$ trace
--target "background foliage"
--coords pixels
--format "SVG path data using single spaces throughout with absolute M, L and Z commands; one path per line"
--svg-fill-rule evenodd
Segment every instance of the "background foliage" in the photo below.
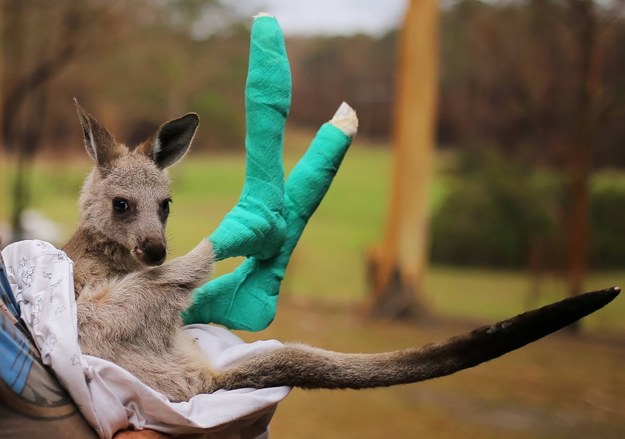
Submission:
M 621 2 L 584 3 L 595 8 L 589 14 L 578 0 L 535 0 L 487 3 L 474 0 L 461 0 L 448 3 L 440 12 L 441 72 L 438 141 L 442 148 L 460 152 L 454 168 L 449 170 L 448 198 L 434 214 L 432 256 L 437 263 L 504 266 L 545 265 L 537 255 L 556 248 L 546 259 L 559 259 L 554 265 L 564 266 L 568 250 L 566 235 L 576 172 L 587 165 L 592 172 L 625 167 L 622 143 L 625 132 L 625 24 Z M 8 0 L 3 3 L 3 146 L 28 173 L 29 161 L 38 153 L 72 157 L 83 153 L 71 100 L 75 96 L 123 141 L 133 144 L 150 135 L 161 122 L 189 111 L 198 112 L 203 123 L 193 147 L 197 151 L 242 151 L 244 134 L 243 91 L 248 50 L 248 18 L 237 15 L 225 2 L 205 0 L 149 1 L 30 1 Z M 286 43 L 292 66 L 294 90 L 290 124 L 303 127 L 318 126 L 343 98 L 357 108 L 361 124 L 360 137 L 388 139 L 392 128 L 396 31 L 381 36 L 357 35 L 349 37 L 290 37 Z M 619 258 L 622 241 L 616 218 L 623 215 L 622 186 L 615 172 L 605 173 L 591 191 L 592 244 L 589 255 L 594 267 L 625 266 L 625 258 Z M 15 206 L 5 208 L 9 214 L 28 205 L 30 193 L 26 176 L 22 182 L 6 182 Z M 601 128 L 580 145 L 578 128 L 585 119 Z M 592 86 L 597 90 L 586 103 L 583 91 Z M 583 64 L 591 63 L 591 75 L 584 76 Z M 592 114 L 579 113 L 589 107 Z

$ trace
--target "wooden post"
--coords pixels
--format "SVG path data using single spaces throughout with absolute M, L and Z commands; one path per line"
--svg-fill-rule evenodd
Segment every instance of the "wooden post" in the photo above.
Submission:
M 427 312 L 422 295 L 423 276 L 427 264 L 429 201 L 429 196 L 435 137 L 435 124 L 437 108 L 438 46 L 438 3 L 433 0 L 411 0 L 399 38 L 393 135 L 394 161 L 390 202 L 384 239 L 369 255 L 369 276 L 373 294 L 372 315 L 392 318 L 417 317 Z

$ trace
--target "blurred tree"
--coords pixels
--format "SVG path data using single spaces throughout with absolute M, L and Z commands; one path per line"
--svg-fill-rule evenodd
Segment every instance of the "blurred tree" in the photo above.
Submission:
M 576 55 L 578 72 L 575 87 L 572 91 L 573 95 L 573 112 L 569 138 L 570 146 L 569 162 L 570 184 L 570 204 L 567 210 L 570 220 L 568 227 L 569 237 L 569 295 L 576 295 L 582 292 L 588 264 L 590 232 L 590 176 L 598 128 L 598 107 L 601 90 L 601 80 L 604 68 L 604 46 L 600 40 L 596 10 L 593 0 L 567 0 L 572 22 L 571 37 L 577 49 Z M 570 326 L 574 332 L 581 324 L 577 322 Z
M 432 172 L 437 95 L 438 49 L 438 3 L 433 0 L 412 0 L 407 11 L 400 38 L 394 132 L 394 165 L 390 207 L 387 216 L 386 234 L 382 242 L 370 254 L 369 268 L 373 300 L 371 310 L 373 315 L 394 318 L 421 316 L 426 313 L 422 288 L 427 258 L 430 177 Z
M 518 160 L 535 169 L 545 167 L 560 173 L 568 188 L 560 199 L 560 239 L 556 240 L 562 246 L 560 266 L 567 266 L 570 295 L 581 292 L 586 271 L 591 228 L 589 213 L 590 200 L 589 183 L 593 170 L 602 163 L 624 166 L 625 162 L 613 160 L 619 156 L 614 140 L 620 137 L 625 100 L 625 82 L 617 69 L 623 67 L 624 26 L 622 2 L 595 2 L 591 0 L 531 0 L 527 2 L 484 3 L 473 0 L 461 0 L 444 16 L 443 61 L 441 118 L 446 142 L 468 145 L 495 145 L 512 159 Z
M 358 110 L 360 123 L 359 134 L 372 138 L 387 138 L 391 121 L 394 88 L 393 79 L 393 68 L 395 61 L 396 34 L 392 32 L 379 39 L 366 35 L 357 35 L 349 37 L 288 38 L 287 45 L 292 68 L 294 85 L 292 110 L 290 114 L 290 120 L 300 125 L 316 126 L 327 118 L 343 99 Z
M 88 13 L 84 3 L 76 0 L 60 2 L 28 2 L 16 0 L 6 0 L 2 5 L 3 76 L 2 76 L 4 93 L 0 110 L 2 118 L 1 126 L 3 148 L 16 156 L 17 167 L 12 187 L 12 203 L 11 218 L 12 240 L 23 239 L 21 216 L 28 204 L 32 161 L 41 144 L 47 110 L 50 83 L 76 57 L 77 49 Z

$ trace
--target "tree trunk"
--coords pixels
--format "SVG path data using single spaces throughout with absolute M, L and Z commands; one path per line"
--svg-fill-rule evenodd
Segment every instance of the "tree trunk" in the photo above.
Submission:
M 71 62 L 76 52 L 76 47 L 80 39 L 83 6 L 76 0 L 68 5 L 64 12 L 60 30 L 61 34 L 57 45 L 50 47 L 42 43 L 37 46 L 38 53 L 26 52 L 23 48 L 29 32 L 26 16 L 36 10 L 36 5 L 31 5 L 30 10 L 26 3 L 16 2 L 11 3 L 11 20 L 6 15 L 6 10 L 2 10 L 1 22 L 4 27 L 11 25 L 9 34 L 17 47 L 11 66 L 13 80 L 8 88 L 4 86 L 0 109 L 0 134 L 4 153 L 16 156 L 16 170 L 11 189 L 11 240 L 16 241 L 24 238 L 22 217 L 30 202 L 32 165 L 42 140 L 47 98 L 51 81 Z M 26 68 L 25 56 L 33 57 L 35 61 L 31 67 Z M 2 58 L 4 70 L 10 64 Z M 8 75 L 6 69 L 3 74 Z
M 590 193 L 589 189 L 593 149 L 597 130 L 597 113 L 596 108 L 597 98 L 600 92 L 603 62 L 599 45 L 595 6 L 592 0 L 570 0 L 569 4 L 573 18 L 574 33 L 579 50 L 579 76 L 576 92 L 575 123 L 571 133 L 570 175 L 569 240 L 569 295 L 573 296 L 582 293 L 587 270 L 590 235 Z M 570 326 L 572 332 L 579 331 L 579 323 Z
M 399 40 L 396 87 L 395 122 L 393 135 L 394 163 L 391 197 L 384 240 L 369 255 L 369 278 L 373 294 L 371 315 L 391 318 L 418 317 L 428 313 L 422 293 L 423 277 L 427 263 L 429 200 L 429 194 L 434 146 L 435 120 L 437 108 L 438 39 L 438 3 L 433 0 L 411 0 Z

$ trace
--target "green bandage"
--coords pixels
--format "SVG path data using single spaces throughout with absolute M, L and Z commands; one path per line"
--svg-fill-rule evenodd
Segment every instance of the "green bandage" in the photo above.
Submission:
M 321 127 L 306 153 L 300 160 L 291 173 L 286 183 L 284 212 L 286 223 L 286 238 L 276 255 L 266 260 L 256 257 L 247 258 L 234 272 L 222 276 L 207 283 L 194 291 L 191 306 L 182 316 L 185 324 L 213 322 L 221 324 L 231 329 L 241 329 L 256 331 L 266 328 L 274 319 L 280 285 L 292 253 L 308 221 L 325 195 L 334 177 L 351 142 L 351 137 L 330 123 L 326 123 Z
M 255 18 L 252 26 L 250 55 L 246 91 L 246 176 L 239 202 L 226 216 L 209 238 L 213 246 L 216 260 L 237 256 L 254 256 L 264 259 L 273 256 L 283 243 L 285 236 L 285 222 L 282 214 L 284 206 L 284 174 L 282 162 L 282 152 L 284 136 L 284 128 L 290 105 L 291 95 L 291 76 L 282 33 L 276 19 L 270 16 L 260 16 Z

